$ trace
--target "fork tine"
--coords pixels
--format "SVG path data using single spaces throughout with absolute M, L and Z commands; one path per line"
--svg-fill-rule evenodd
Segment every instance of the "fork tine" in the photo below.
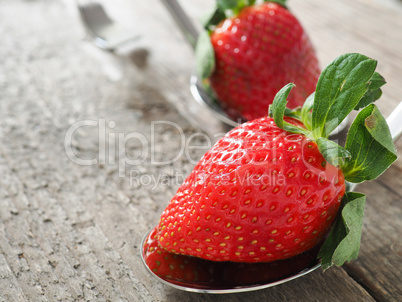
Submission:
M 118 23 L 114 22 L 107 14 L 105 10 L 101 4 L 96 2 L 83 3 L 81 0 L 77 0 L 77 5 L 81 18 L 82 22 L 90 35 L 94 38 L 93 43 L 102 49 L 112 51 L 118 47 L 126 43 L 139 38 L 138 34 L 134 34 L 128 29 Z

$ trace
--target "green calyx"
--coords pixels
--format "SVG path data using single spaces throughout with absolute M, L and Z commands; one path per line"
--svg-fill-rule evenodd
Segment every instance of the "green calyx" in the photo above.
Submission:
M 375 71 L 378 62 L 358 53 L 350 53 L 338 57 L 324 69 L 317 83 L 316 91 L 307 98 L 302 108 L 291 110 L 286 108 L 287 98 L 294 84 L 288 84 L 279 91 L 270 107 L 269 113 L 279 127 L 289 132 L 301 134 L 316 142 L 320 152 L 327 162 L 341 169 L 347 182 L 358 183 L 377 178 L 398 158 L 387 123 L 374 103 L 382 95 L 380 87 L 386 83 L 383 77 Z M 344 197 L 341 212 L 332 231 L 321 249 L 319 256 L 322 260 L 322 267 L 326 269 L 333 265 L 340 265 L 357 257 L 360 245 L 361 229 L 365 198 L 364 194 L 348 192 Z M 329 136 L 353 110 L 360 110 L 350 127 L 344 148 L 331 140 Z M 284 121 L 285 116 L 293 117 L 304 124 L 304 128 L 296 126 Z
M 287 97 L 295 85 L 291 83 L 282 88 L 275 97 L 273 103 L 270 107 L 270 113 L 278 127 L 290 132 L 302 134 L 316 142 L 321 153 L 329 163 L 338 167 L 342 170 L 347 181 L 357 183 L 376 178 L 388 168 L 396 159 L 396 151 L 393 145 L 391 135 L 385 120 L 374 103 L 381 95 L 381 86 L 385 84 L 385 80 L 375 71 L 378 62 L 358 53 L 353 53 L 340 56 L 327 66 L 322 72 L 317 84 L 316 91 L 307 98 L 302 108 L 294 110 L 286 109 Z M 327 138 L 353 110 L 357 110 L 363 108 L 358 114 L 349 131 L 344 148 Z M 301 128 L 284 121 L 284 116 L 291 116 L 301 121 L 305 127 Z
M 224 20 L 231 17 L 239 14 L 241 10 L 246 7 L 254 5 L 256 1 L 254 0 L 216 0 L 216 6 L 215 8 L 206 19 L 204 23 L 204 29 L 209 32 L 213 30 L 216 26 Z
M 214 30 L 214 27 L 222 21 L 238 14 L 245 8 L 251 6 L 265 2 L 276 3 L 286 8 L 288 8 L 286 4 L 287 0 L 258 0 L 260 1 L 252 0 L 216 0 L 216 7 L 212 13 L 209 16 L 204 23 L 204 28 L 208 31 Z
M 286 7 L 286 0 L 263 0 L 259 1 L 253 0 L 217 0 L 217 8 L 226 13 L 226 17 L 230 17 L 230 16 L 238 14 L 243 8 L 264 2 L 271 2 L 276 3 L 285 7 Z
M 226 19 L 238 15 L 245 7 L 252 6 L 261 2 L 271 2 L 276 3 L 286 8 L 286 0 L 262 0 L 258 1 L 254 0 L 216 0 L 216 8 L 205 18 L 204 25 L 204 30 L 200 35 L 197 41 L 195 52 L 196 56 L 196 64 L 197 76 L 203 79 L 207 79 L 213 71 L 215 66 L 215 60 L 213 47 L 210 40 L 210 34 L 220 23 Z
M 226 17 L 230 17 L 230 16 L 238 14 L 242 9 L 248 6 L 254 5 L 255 1 L 256 0 L 218 0 L 216 1 L 217 5 L 217 8 L 224 12 L 225 12 Z

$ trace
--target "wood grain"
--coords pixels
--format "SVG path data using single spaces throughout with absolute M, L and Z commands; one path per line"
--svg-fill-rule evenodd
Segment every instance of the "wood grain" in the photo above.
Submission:
M 401 301 L 401 247 L 400 242 L 401 218 L 401 160 L 377 181 L 360 186 L 368 196 L 361 253 L 358 260 L 341 268 L 334 268 L 324 273 L 318 270 L 300 279 L 269 289 L 234 295 L 206 295 L 187 293 L 172 289 L 157 282 L 147 273 L 140 259 L 140 242 L 145 232 L 157 223 L 160 214 L 183 179 L 206 150 L 201 148 L 191 149 L 181 144 L 179 128 L 190 145 L 205 146 L 216 140 L 226 129 L 193 101 L 189 89 L 189 78 L 193 71 L 194 59 L 192 51 L 159 1 L 119 1 L 115 11 L 141 34 L 143 39 L 115 54 L 101 52 L 89 43 L 70 1 L 0 1 L 0 37 L 2 41 L 0 67 L 0 208 L 0 301 L 307 301 Z M 387 116 L 402 94 L 399 82 L 402 77 L 401 57 L 402 52 L 400 7 L 394 9 L 374 1 L 353 1 L 339 0 L 328 2 L 308 0 L 290 2 L 292 8 L 311 35 L 323 65 L 345 51 L 361 51 L 379 60 L 379 69 L 388 80 L 383 99 L 378 105 Z M 89 122 L 97 124 L 79 128 L 74 134 L 71 144 L 73 153 L 81 159 L 99 159 L 96 165 L 79 165 L 67 156 L 64 143 L 69 129 L 78 122 Z M 194 18 L 199 18 L 214 1 L 193 0 L 182 3 Z M 117 143 L 118 137 L 126 138 L 133 133 L 146 140 L 130 139 L 120 148 Z M 176 158 L 168 164 L 155 163 Z M 105 132 L 99 132 L 104 122 Z

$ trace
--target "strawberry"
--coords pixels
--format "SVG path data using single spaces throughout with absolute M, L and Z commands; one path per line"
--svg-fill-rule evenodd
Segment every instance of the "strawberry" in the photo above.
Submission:
M 227 261 L 248 262 L 271 261 L 288 258 L 307 250 L 314 246 L 330 228 L 338 212 L 345 189 L 344 177 L 339 169 L 327 163 L 320 153 L 316 144 L 300 134 L 294 134 L 281 129 L 275 124 L 273 118 L 265 117 L 244 124 L 232 130 L 209 151 L 204 156 L 180 188 L 161 218 L 160 229 L 160 244 L 169 250 L 216 261 Z
M 375 70 L 378 62 L 360 54 L 346 54 L 337 58 L 324 70 L 319 79 L 315 93 L 309 96 L 301 109 L 293 110 L 286 108 L 287 99 L 295 84 L 288 84 L 278 92 L 270 109 L 270 116 L 250 121 L 231 130 L 205 154 L 185 181 L 162 214 L 157 228 L 159 245 L 167 251 L 215 261 L 251 262 L 269 262 L 292 257 L 311 249 L 328 236 L 320 251 L 319 256 L 325 269 L 334 264 L 339 265 L 356 258 L 359 250 L 365 198 L 363 194 L 346 191 L 345 181 L 357 183 L 374 179 L 386 170 L 396 159 L 396 151 L 386 122 L 376 106 L 371 103 L 379 98 L 384 80 Z M 344 148 L 328 139 L 329 134 L 343 121 L 350 112 L 362 108 L 349 130 Z
M 263 117 L 266 110 L 273 100 L 276 93 L 286 84 L 290 82 L 296 83 L 297 87 L 289 97 L 288 108 L 294 108 L 303 105 L 304 101 L 315 89 L 319 74 L 318 61 L 313 47 L 306 33 L 297 19 L 284 5 L 284 1 L 280 4 L 270 1 L 257 5 L 245 6 L 245 1 L 228 1 L 234 5 L 227 7 L 226 1 L 218 1 L 218 10 L 226 12 L 228 7 L 236 12 L 233 16 L 227 17 L 221 12 L 223 20 L 216 26 L 217 18 L 213 19 L 213 23 L 206 26 L 210 34 L 210 41 L 206 41 L 205 36 L 200 37 L 200 43 L 211 43 L 214 55 L 208 58 L 214 58 L 214 67 L 206 73 L 201 72 L 203 78 L 207 78 L 221 105 L 230 116 L 234 118 L 241 117 L 247 120 Z M 197 55 L 202 56 L 202 54 L 198 54 L 201 45 L 197 49 Z M 199 69 L 204 68 L 201 64 Z

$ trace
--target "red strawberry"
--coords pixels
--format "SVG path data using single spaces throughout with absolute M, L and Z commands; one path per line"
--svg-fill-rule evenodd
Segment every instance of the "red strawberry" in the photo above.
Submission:
M 160 235 L 159 242 L 161 246 L 171 252 L 195 256 L 216 261 L 258 262 L 263 261 L 273 261 L 291 257 L 309 249 L 318 243 L 329 230 L 337 214 L 345 189 L 344 178 L 340 170 L 327 163 L 319 151 L 316 144 L 302 135 L 289 133 L 277 127 L 273 119 L 266 117 L 249 122 L 232 130 L 208 151 L 182 185 L 162 215 L 158 229 Z
M 241 8 L 239 13 L 222 21 L 216 28 L 208 27 L 213 30 L 210 37 L 215 55 L 215 68 L 209 77 L 210 83 L 223 108 L 233 117 L 241 117 L 250 120 L 264 116 L 266 109 L 272 102 L 276 93 L 285 85 L 290 82 L 296 83 L 297 87 L 290 95 L 288 106 L 292 108 L 303 105 L 304 101 L 315 89 L 319 74 L 318 60 L 310 40 L 299 22 L 289 10 L 280 4 L 265 1 L 263 4 L 248 6 Z M 238 1 L 240 6 L 245 1 Z
M 339 265 L 356 258 L 359 253 L 365 197 L 362 193 L 345 192 L 345 180 L 357 183 L 374 179 L 386 170 L 397 158 L 391 135 L 385 120 L 373 102 L 381 96 L 380 87 L 386 82 L 375 70 L 377 61 L 359 54 L 346 54 L 337 58 L 324 70 L 319 79 L 315 93 L 308 97 L 302 108 L 291 110 L 286 107 L 287 99 L 294 85 L 289 83 L 277 93 L 270 109 L 272 118 L 266 117 L 248 122 L 232 130 L 207 152 L 181 186 L 163 213 L 157 228 L 160 246 L 168 251 L 218 261 L 250 262 L 273 261 L 292 257 L 310 249 L 328 236 L 319 253 L 324 270 L 334 264 Z M 354 110 L 360 110 L 350 128 L 344 148 L 328 139 L 329 134 Z

